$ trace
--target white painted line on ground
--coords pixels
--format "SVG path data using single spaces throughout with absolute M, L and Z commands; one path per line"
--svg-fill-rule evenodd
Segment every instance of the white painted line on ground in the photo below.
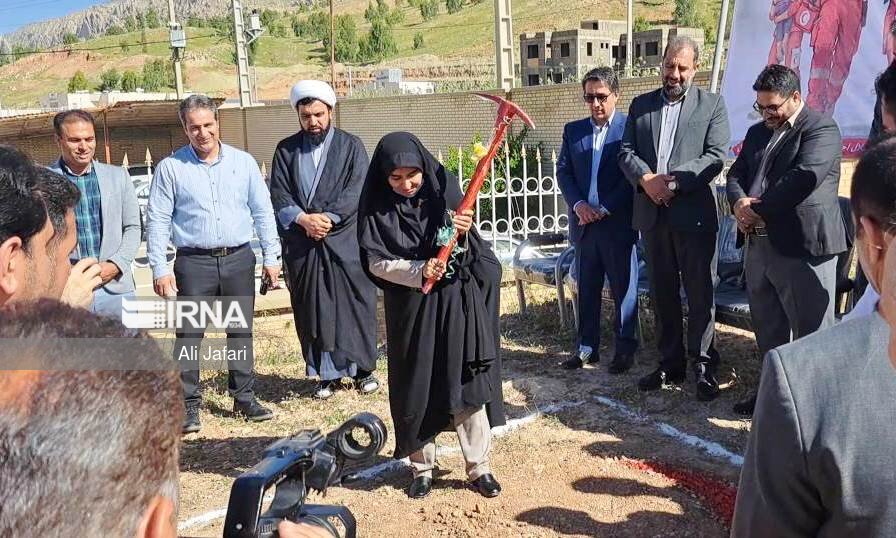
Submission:
M 705 440 L 696 436 L 684 433 L 670 425 L 665 423 L 656 423 L 657 429 L 663 434 L 673 438 L 684 444 L 699 448 L 708 454 L 717 458 L 725 460 L 735 466 L 742 467 L 744 460 L 743 456 L 731 452 L 719 444 L 714 442 Z
M 744 457 L 728 450 L 718 443 L 706 440 L 701 438 L 681 431 L 666 423 L 658 422 L 653 422 L 653 426 L 661 433 L 683 444 L 698 448 L 709 455 L 726 461 L 735 466 L 741 467 L 744 461 Z M 651 422 L 649 418 L 633 410 L 624 404 L 615 400 L 600 396 L 593 398 L 599 403 L 615 410 L 631 421 L 641 423 Z
M 539 410 L 518 419 L 508 420 L 506 425 L 491 429 L 495 437 L 501 437 L 508 434 L 529 424 L 545 414 L 550 414 L 568 408 L 582 405 L 585 402 L 560 402 L 560 403 L 548 405 Z M 353 474 L 356 479 L 371 479 L 381 475 L 396 471 L 410 465 L 408 458 L 398 460 L 392 460 L 384 462 Z M 189 519 L 178 525 L 178 531 L 182 532 L 197 527 L 203 526 L 226 516 L 226 508 L 208 512 Z M 448 455 L 460 452 L 460 448 L 451 446 L 438 447 L 437 455 Z

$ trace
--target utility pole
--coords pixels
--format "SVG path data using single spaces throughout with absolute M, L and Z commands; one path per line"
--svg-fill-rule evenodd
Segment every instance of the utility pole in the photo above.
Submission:
M 711 76 L 711 81 L 710 92 L 717 93 L 723 53 L 725 46 L 725 37 L 727 22 L 727 17 L 729 5 L 729 0 L 722 0 L 722 3 L 719 18 L 715 52 Z
M 633 33 L 634 29 L 633 24 L 633 6 L 634 0 L 627 0 L 627 23 L 626 46 L 625 73 L 626 77 L 632 77 L 633 61 Z
M 512 89 L 515 83 L 514 64 L 514 39 L 512 25 L 512 13 L 511 0 L 494 0 L 495 10 L 495 40 L 497 87 L 506 91 Z
M 330 0 L 329 4 L 330 12 L 330 55 L 331 77 L 331 85 L 334 91 L 336 91 L 336 80 L 335 57 L 335 33 L 334 10 L 334 0 Z
M 241 0 L 232 0 L 232 4 L 238 80 L 240 99 L 240 106 L 244 108 L 252 105 L 252 95 L 248 53 L 248 45 L 254 41 L 264 32 L 260 24 L 260 18 L 256 10 L 252 12 L 248 29 L 245 27 Z
M 185 32 L 181 26 L 176 20 L 174 4 L 174 0 L 168 0 L 170 40 L 174 70 L 177 100 L 183 99 L 183 82 L 181 61 L 186 44 L 186 36 Z

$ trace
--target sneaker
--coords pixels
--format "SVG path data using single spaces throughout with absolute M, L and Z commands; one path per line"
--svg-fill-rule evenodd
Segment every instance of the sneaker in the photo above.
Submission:
M 315 393 L 316 398 L 324 400 L 330 398 L 334 394 L 333 389 L 333 381 L 321 381 Z
M 376 392 L 380 387 L 380 382 L 372 373 L 361 378 L 355 379 L 354 382 L 357 389 L 363 394 L 370 394 Z
M 247 420 L 257 422 L 266 421 L 272 419 L 274 415 L 271 410 L 261 405 L 257 400 L 253 399 L 252 401 L 245 403 L 234 401 L 233 413 L 243 417 Z
M 199 402 L 187 403 L 184 423 L 182 429 L 182 434 L 194 433 L 200 431 L 201 427 L 199 412 Z
M 649 391 L 658 390 L 663 387 L 670 384 L 678 384 L 685 381 L 686 375 L 684 370 L 676 371 L 668 371 L 661 367 L 641 378 L 638 382 L 638 386 L 641 391 Z

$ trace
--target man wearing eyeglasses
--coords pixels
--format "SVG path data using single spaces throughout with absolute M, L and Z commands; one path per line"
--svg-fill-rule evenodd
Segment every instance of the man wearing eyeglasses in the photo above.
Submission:
M 600 322 L 604 276 L 608 278 L 615 304 L 614 358 L 607 369 L 614 374 L 623 373 L 631 367 L 636 349 L 638 261 L 634 247 L 638 236 L 631 227 L 633 190 L 620 169 L 617 159 L 627 115 L 616 111 L 619 89 L 619 79 L 611 67 L 599 67 L 588 72 L 582 81 L 583 95 L 591 117 L 566 124 L 557 169 L 559 185 L 570 210 L 569 221 L 570 238 L 576 249 L 578 328 L 578 349 L 576 355 L 560 365 L 566 369 L 576 369 L 599 361 Z
M 762 71 L 753 86 L 757 96 L 754 108 L 763 115 L 763 121 L 752 126 L 747 132 L 742 150 L 727 175 L 727 194 L 738 224 L 738 246 L 745 245 L 745 274 L 752 321 L 759 351 L 763 357 L 772 349 L 834 324 L 837 255 L 848 248 L 838 198 L 842 137 L 833 118 L 807 107 L 801 96 L 799 78 L 792 69 L 779 65 L 770 65 Z M 733 407 L 736 413 L 751 416 L 756 403 L 756 393 Z

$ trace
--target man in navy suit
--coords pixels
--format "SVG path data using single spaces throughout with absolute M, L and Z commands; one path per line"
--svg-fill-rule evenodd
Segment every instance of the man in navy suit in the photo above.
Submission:
M 637 234 L 632 228 L 633 188 L 622 173 L 617 160 L 626 122 L 626 114 L 615 111 L 619 93 L 619 80 L 611 67 L 599 67 L 588 72 L 582 82 L 584 100 L 588 105 L 591 117 L 569 123 L 565 126 L 561 151 L 557 166 L 557 175 L 561 190 L 570 209 L 569 222 L 570 238 L 576 249 L 579 323 L 578 328 L 578 354 L 561 365 L 567 369 L 575 369 L 599 361 L 601 300 L 605 274 L 609 282 L 615 304 L 615 356 L 609 367 L 610 373 L 623 373 L 631 367 L 638 342 L 636 337 L 638 264 L 635 249 Z

